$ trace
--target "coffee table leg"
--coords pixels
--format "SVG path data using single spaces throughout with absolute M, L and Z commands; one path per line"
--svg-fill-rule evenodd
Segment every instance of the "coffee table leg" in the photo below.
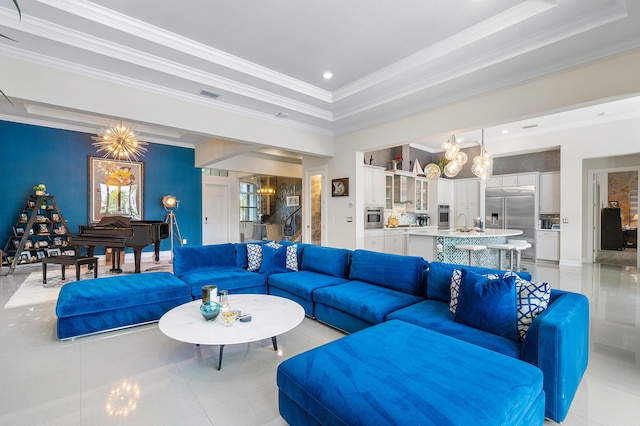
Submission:
M 277 351 L 277 341 L 276 336 L 273 336 L 272 339 L 273 346 L 275 351 Z
M 222 370 L 221 369 L 221 366 L 223 354 L 224 345 L 220 345 L 219 348 L 219 356 L 218 371 Z

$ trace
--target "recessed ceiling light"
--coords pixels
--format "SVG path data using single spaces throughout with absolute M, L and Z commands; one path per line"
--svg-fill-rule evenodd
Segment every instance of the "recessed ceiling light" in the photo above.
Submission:
M 277 117 L 284 118 L 288 118 L 289 115 L 287 113 L 283 112 L 279 112 L 275 115 L 277 115 Z
M 500 132 L 503 134 L 507 134 L 509 131 L 510 130 L 504 129 Z
M 325 71 L 322 76 L 323 76 L 324 79 L 328 79 L 327 80 L 332 78 L 333 77 L 333 73 L 330 71 Z

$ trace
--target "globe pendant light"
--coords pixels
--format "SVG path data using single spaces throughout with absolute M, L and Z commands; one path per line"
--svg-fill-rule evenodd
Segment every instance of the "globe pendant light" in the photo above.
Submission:
M 492 173 L 492 159 L 490 153 L 486 151 L 484 140 L 484 129 L 482 129 L 482 138 L 480 144 L 480 154 L 474 158 L 473 163 L 471 170 L 481 181 L 485 181 Z

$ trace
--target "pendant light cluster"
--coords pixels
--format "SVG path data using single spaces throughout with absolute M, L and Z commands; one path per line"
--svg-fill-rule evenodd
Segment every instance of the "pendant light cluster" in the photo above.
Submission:
M 480 154 L 474 158 L 473 163 L 471 170 L 480 180 L 484 181 L 491 175 L 492 171 L 492 159 L 490 153 L 486 151 L 485 147 L 484 138 L 484 129 L 482 129 L 482 139 L 480 143 L 481 148 L 480 150 Z
M 97 148 L 97 153 L 104 152 L 103 158 L 111 158 L 116 160 L 133 161 L 138 161 L 146 152 L 148 143 L 138 140 L 136 135 L 132 129 L 124 126 L 121 121 L 118 125 L 110 127 L 100 134 L 91 137 L 94 141 L 93 146 Z
M 467 163 L 468 159 L 466 153 L 462 152 L 456 140 L 455 135 L 451 135 L 450 139 L 446 141 L 442 145 L 442 147 L 445 151 L 445 158 L 449 161 L 444 168 L 444 174 L 448 177 L 453 177 L 457 175 L 461 170 L 463 165 Z

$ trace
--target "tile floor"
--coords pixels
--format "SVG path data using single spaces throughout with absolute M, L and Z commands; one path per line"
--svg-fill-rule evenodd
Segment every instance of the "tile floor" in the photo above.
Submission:
M 306 318 L 300 326 L 278 338 L 278 352 L 273 351 L 271 341 L 226 347 L 222 371 L 215 370 L 218 351 L 215 347 L 198 347 L 173 341 L 160 334 L 155 324 L 62 342 L 56 340 L 54 302 L 40 305 L 0 310 L 0 425 L 36 424 L 41 425 L 281 425 L 286 423 L 278 414 L 275 372 L 279 363 L 291 356 L 342 336 L 340 332 Z M 547 280 L 558 288 L 580 292 L 588 296 L 591 302 L 591 349 L 589 366 L 564 425 L 640 425 L 640 308 L 637 269 L 623 266 L 585 265 L 581 268 L 560 268 L 556 265 L 539 263 L 528 267 L 536 280 Z M 0 277 L 0 302 L 3 306 L 24 279 L 31 269 Z

